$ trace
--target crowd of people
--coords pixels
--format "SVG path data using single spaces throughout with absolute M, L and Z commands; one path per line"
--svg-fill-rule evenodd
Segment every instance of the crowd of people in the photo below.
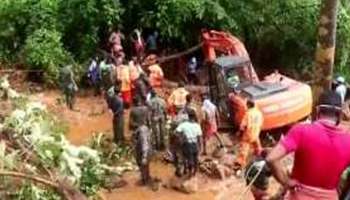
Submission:
M 126 144 L 124 127 L 126 110 L 130 110 L 129 128 L 132 134 L 132 141 L 135 151 L 135 158 L 140 170 L 142 184 L 151 184 L 150 163 L 153 152 L 167 150 L 170 160 L 174 163 L 176 176 L 185 176 L 190 178 L 196 175 L 199 163 L 199 156 L 207 154 L 207 141 L 214 135 L 223 147 L 218 130 L 218 109 L 211 101 L 208 94 L 202 94 L 202 105 L 200 109 L 193 105 L 193 98 L 191 94 L 185 87 L 184 83 L 180 81 L 167 100 L 163 99 L 159 93 L 163 86 L 164 74 L 155 56 L 150 58 L 146 69 L 142 65 L 142 61 L 146 54 L 155 54 L 158 50 L 157 40 L 158 32 L 152 33 L 145 43 L 139 30 L 135 30 L 131 39 L 135 53 L 129 63 L 125 58 L 121 40 L 126 37 L 120 32 L 114 32 L 110 38 L 111 57 L 103 60 L 93 59 L 90 65 L 88 74 L 97 95 L 103 93 L 109 108 L 113 114 L 113 130 L 115 144 Z M 345 79 L 338 77 L 333 91 L 327 91 L 319 97 L 316 120 L 312 123 L 296 124 L 272 150 L 264 150 L 259 137 L 263 123 L 263 115 L 253 101 L 241 98 L 238 91 L 233 91 L 233 103 L 236 108 L 235 121 L 239 123 L 235 129 L 239 134 L 240 142 L 234 169 L 238 174 L 248 166 L 259 168 L 263 176 L 273 176 L 288 190 L 287 197 L 292 200 L 338 200 L 337 188 L 341 174 L 350 164 L 350 135 L 338 126 L 340 122 L 342 110 L 346 95 Z M 73 77 L 71 66 L 67 66 L 62 69 L 60 74 L 62 90 L 69 108 L 74 110 L 74 94 L 78 89 Z M 293 171 L 289 174 L 281 168 L 280 160 L 292 152 L 295 153 Z M 266 181 L 261 184 L 257 181 L 252 191 L 256 199 L 268 199 Z M 196 58 L 191 58 L 189 64 L 189 75 L 191 80 L 197 82 L 196 71 L 197 62 Z M 251 162 L 249 153 L 253 151 L 257 158 Z M 170 121 L 170 130 L 166 129 L 166 123 Z

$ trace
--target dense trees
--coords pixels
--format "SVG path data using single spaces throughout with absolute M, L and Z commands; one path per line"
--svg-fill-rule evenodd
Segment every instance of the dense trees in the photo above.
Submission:
M 96 52 L 97 47 L 104 47 L 106 38 L 111 29 L 120 26 L 125 34 L 129 33 L 135 28 L 142 28 L 147 34 L 148 30 L 157 29 L 160 33 L 163 42 L 172 48 L 183 49 L 198 43 L 200 29 L 205 28 L 221 29 L 229 31 L 243 39 L 256 65 L 264 67 L 282 67 L 288 70 L 297 68 L 299 72 L 311 70 L 316 45 L 317 25 L 320 7 L 320 0 L 293 0 L 289 1 L 251 0 L 244 1 L 238 0 L 101 0 L 19 0 L 15 1 L 3 0 L 0 4 L 0 60 L 12 63 L 20 62 L 27 66 L 47 70 L 55 77 L 55 70 L 59 64 L 68 62 L 83 63 Z M 350 44 L 350 8 L 341 2 L 339 7 L 337 36 L 338 40 L 336 52 L 336 69 L 344 73 L 350 74 L 348 69 Z

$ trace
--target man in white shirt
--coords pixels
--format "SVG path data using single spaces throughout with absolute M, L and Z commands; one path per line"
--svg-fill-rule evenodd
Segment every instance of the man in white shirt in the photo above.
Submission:
M 197 119 L 196 114 L 194 111 L 190 110 L 188 114 L 189 120 L 181 123 L 176 129 L 177 133 L 182 135 L 183 141 L 183 155 L 185 159 L 184 163 L 185 167 L 185 173 L 186 175 L 186 171 L 190 177 L 192 177 L 196 174 L 198 166 L 198 160 L 199 152 L 201 151 L 202 139 L 202 131 L 200 126 L 197 122 Z
M 341 97 L 342 103 L 344 103 L 347 91 L 347 88 L 345 82 L 345 78 L 341 76 L 340 76 L 336 78 L 336 83 L 335 92 L 339 94 Z

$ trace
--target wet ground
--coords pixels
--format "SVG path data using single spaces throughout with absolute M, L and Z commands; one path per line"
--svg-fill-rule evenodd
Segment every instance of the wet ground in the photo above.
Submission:
M 69 128 L 67 135 L 68 139 L 73 143 L 78 145 L 87 143 L 93 134 L 97 132 L 102 132 L 111 134 L 112 126 L 111 122 L 112 116 L 108 110 L 105 101 L 100 97 L 95 97 L 89 94 L 83 94 L 78 97 L 76 103 L 76 111 L 71 111 L 66 109 L 65 105 L 61 103 L 61 94 L 57 91 L 49 91 L 42 93 L 37 93 L 34 97 L 46 104 L 48 108 L 67 124 Z M 139 176 L 137 172 L 125 174 L 125 180 L 129 183 L 126 187 L 119 189 L 112 190 L 111 192 L 103 191 L 103 195 L 106 200 L 122 199 L 125 200 L 224 200 L 235 199 L 241 194 L 245 187 L 243 181 L 233 178 L 223 181 L 213 180 L 203 176 L 198 177 L 199 188 L 199 192 L 190 195 L 181 193 L 172 189 L 161 187 L 159 191 L 155 192 L 149 188 L 138 186 L 137 183 Z M 162 180 L 163 185 L 167 183 L 170 177 L 174 174 L 173 167 L 158 160 L 152 162 L 151 169 L 152 175 Z M 244 199 L 251 199 L 250 196 Z

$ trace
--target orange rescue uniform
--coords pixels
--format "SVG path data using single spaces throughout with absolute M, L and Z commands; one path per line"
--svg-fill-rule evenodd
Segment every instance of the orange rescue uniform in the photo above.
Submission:
M 168 99 L 168 104 L 170 112 L 173 115 L 177 113 L 177 111 L 184 107 L 186 103 L 186 97 L 189 93 L 185 88 L 181 87 L 182 88 L 178 88 L 173 91 Z
M 244 116 L 248 109 L 247 106 L 247 100 L 244 98 L 238 95 L 231 95 L 230 98 L 232 100 L 233 106 L 235 110 L 234 118 L 236 125 L 240 126 L 244 117 Z
M 123 100 L 125 104 L 131 104 L 131 86 L 130 71 L 128 66 L 124 65 L 120 65 L 116 67 L 117 75 L 117 79 L 121 81 L 121 95 Z
M 247 163 L 247 159 L 251 150 L 253 149 L 256 155 L 260 154 L 262 150 L 262 148 L 259 137 L 260 133 L 263 123 L 263 116 L 260 110 L 255 106 L 255 107 L 249 109 L 244 116 L 241 125 L 241 129 L 243 132 L 242 137 L 240 143 L 240 150 L 236 161 L 241 167 L 245 167 Z
M 138 79 L 140 75 L 140 71 L 136 65 L 132 62 L 130 62 L 129 65 L 130 74 L 130 78 L 131 82 L 133 82 Z
M 150 72 L 149 78 L 150 84 L 153 88 L 157 87 L 161 87 L 163 82 L 164 74 L 161 68 L 158 64 L 154 64 L 150 66 L 149 67 L 148 69 Z

